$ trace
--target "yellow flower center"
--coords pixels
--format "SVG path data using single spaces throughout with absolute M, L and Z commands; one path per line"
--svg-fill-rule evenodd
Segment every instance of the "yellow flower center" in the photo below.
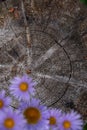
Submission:
M 50 120 L 50 125 L 55 125 L 56 124 L 56 120 L 55 117 L 50 117 L 49 122 Z
M 0 100 L 0 110 L 4 105 L 4 104 L 2 100 Z
M 13 128 L 15 124 L 13 119 L 11 118 L 7 118 L 6 120 L 5 118 L 4 125 L 7 129 Z
M 64 120 L 63 125 L 65 129 L 69 129 L 71 127 L 71 123 L 69 121 L 65 121 Z
M 24 115 L 27 120 L 28 123 L 31 124 L 36 124 L 39 120 L 41 116 L 41 113 L 40 112 L 37 108 L 31 107 L 29 108 L 28 108 L 24 111 Z
M 20 90 L 23 91 L 27 91 L 28 89 L 28 84 L 26 82 L 22 82 L 19 87 L 20 87 Z

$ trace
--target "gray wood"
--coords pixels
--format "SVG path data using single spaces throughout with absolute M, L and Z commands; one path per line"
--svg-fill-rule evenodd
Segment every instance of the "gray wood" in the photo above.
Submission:
M 9 95 L 8 88 L 9 82 L 13 77 L 17 75 L 21 75 L 27 72 L 30 68 L 31 72 L 30 76 L 32 76 L 37 83 L 36 90 L 37 92 L 36 97 L 39 97 L 43 103 L 50 107 L 54 107 L 61 108 L 66 112 L 72 108 L 80 112 L 83 116 L 86 121 L 87 119 L 87 7 L 83 5 L 78 1 L 74 0 L 67 1 L 61 0 L 62 1 L 56 0 L 40 0 L 38 3 L 38 0 L 25 0 L 25 13 L 30 31 L 31 47 L 28 47 L 25 31 L 24 19 L 20 4 L 16 3 L 12 0 L 8 0 L 5 4 L 2 4 L 2 10 L 0 14 L 0 83 L 1 85 L 0 90 L 5 89 Z M 8 8 L 13 6 L 18 6 L 20 16 L 19 19 L 12 18 L 14 17 L 8 13 Z M 82 96 L 85 90 L 85 97 L 83 101 L 81 100 L 83 96 Z M 13 105 L 16 106 L 16 102 L 13 97 Z

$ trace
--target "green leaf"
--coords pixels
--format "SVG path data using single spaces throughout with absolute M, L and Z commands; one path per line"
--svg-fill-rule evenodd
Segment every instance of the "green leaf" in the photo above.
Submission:
M 87 0 L 80 0 L 81 2 L 87 5 Z
M 87 122 L 84 126 L 83 130 L 87 130 Z

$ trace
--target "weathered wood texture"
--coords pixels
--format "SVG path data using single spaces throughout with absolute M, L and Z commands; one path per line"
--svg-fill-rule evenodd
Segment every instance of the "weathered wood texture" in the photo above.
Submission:
M 28 46 L 26 38 L 26 33 L 25 29 L 24 18 L 21 7 L 21 0 L 17 2 L 18 1 L 13 0 L 9 0 L 1 5 L 3 7 L 0 16 L 0 83 L 1 89 L 6 89 L 8 94 L 9 94 L 8 90 L 9 80 L 13 78 L 14 76 L 23 74 L 31 70 L 31 75 L 38 83 L 36 87 L 37 92 L 36 97 L 39 97 L 43 103 L 50 107 L 57 107 L 61 108 L 66 111 L 73 108 L 80 112 L 83 116 L 86 121 L 87 117 L 87 7 L 79 2 L 79 0 L 30 0 L 24 0 L 25 6 L 25 13 L 30 31 L 31 47 Z M 8 13 L 8 9 L 13 6 L 18 7 L 18 9 L 20 16 L 18 19 L 13 18 L 12 14 Z M 14 106 L 16 102 L 14 100 L 13 104 Z

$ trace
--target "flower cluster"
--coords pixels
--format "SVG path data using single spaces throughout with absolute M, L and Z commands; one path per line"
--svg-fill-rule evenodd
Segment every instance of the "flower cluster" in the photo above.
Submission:
M 62 112 L 60 109 L 47 108 L 47 107 L 42 104 L 41 104 L 40 100 L 35 98 L 34 96 L 35 94 L 35 90 L 34 86 L 36 85 L 36 82 L 33 81 L 32 78 L 28 77 L 28 75 L 25 75 L 21 77 L 16 77 L 11 81 L 11 85 L 9 86 L 9 90 L 12 95 L 19 101 L 19 106 L 15 111 L 11 106 L 11 99 L 5 95 L 5 90 L 1 91 L 0 96 L 0 130 L 20 130 L 18 129 L 25 130 L 82 130 L 83 122 L 80 115 L 76 112 L 72 110 L 71 112 L 67 113 Z

